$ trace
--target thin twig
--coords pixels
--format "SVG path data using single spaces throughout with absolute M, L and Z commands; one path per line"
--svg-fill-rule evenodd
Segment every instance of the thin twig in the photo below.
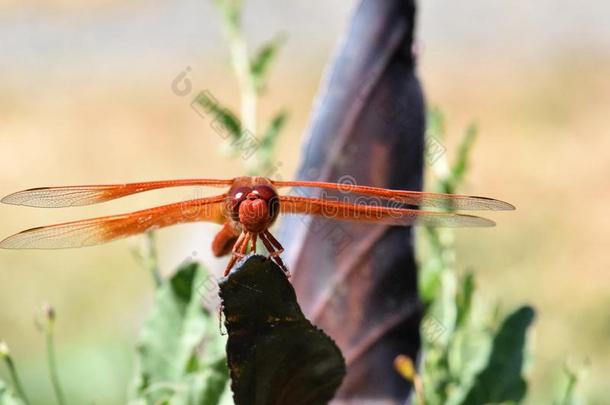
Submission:
M 65 405 L 66 403 L 64 393 L 59 380 L 59 373 L 57 370 L 57 362 L 55 354 L 55 339 L 54 335 L 55 327 L 55 310 L 50 305 L 46 304 L 43 307 L 47 320 L 44 326 L 44 331 L 47 350 L 47 361 L 49 365 L 49 372 L 51 379 L 51 384 L 59 405 Z
M 158 256 L 156 246 L 156 241 L 154 231 L 150 231 L 145 234 L 145 238 L 140 246 L 132 249 L 132 254 L 144 269 L 150 273 L 155 284 L 155 288 L 159 288 L 163 284 L 163 280 L 158 263 Z
M 4 358 L 16 391 L 26 405 L 31 404 L 26 394 L 20 379 L 15 365 L 10 355 L 6 354 Z
M 156 240 L 155 235 L 153 231 L 146 232 L 146 255 L 144 259 L 149 271 L 151 274 L 155 283 L 155 285 L 158 289 L 163 283 L 163 279 L 161 275 L 159 266 L 158 261 L 158 255 L 156 245 Z

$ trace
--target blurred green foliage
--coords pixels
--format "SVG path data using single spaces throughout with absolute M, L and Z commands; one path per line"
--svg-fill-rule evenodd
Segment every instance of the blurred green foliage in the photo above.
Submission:
M 461 271 L 456 264 L 455 235 L 453 229 L 425 227 L 419 236 L 419 252 L 421 263 L 419 289 L 427 309 L 421 328 L 423 347 L 421 373 L 423 392 L 413 398 L 416 403 L 429 405 L 444 404 L 463 405 L 497 403 L 521 403 L 526 395 L 528 383 L 524 374 L 527 363 L 527 333 L 536 313 L 530 306 L 524 306 L 504 315 L 498 303 L 485 302 L 477 293 L 475 274 L 471 271 Z M 444 153 L 431 162 L 430 173 L 432 180 L 431 189 L 436 192 L 447 193 L 456 193 L 468 173 L 470 153 L 476 138 L 478 128 L 472 123 L 467 128 L 459 145 L 452 164 Z M 435 143 L 445 142 L 445 118 L 439 109 L 430 109 L 428 116 L 427 136 L 433 138 Z M 576 378 L 570 378 L 563 398 L 570 398 L 576 384 Z M 573 404 L 568 400 L 559 403 Z
M 520 308 L 505 316 L 501 316 L 498 305 L 482 302 L 477 294 L 475 277 L 472 272 L 466 272 L 460 277 L 456 263 L 455 236 L 453 229 L 425 227 L 420 237 L 421 268 L 420 273 L 420 293 L 428 309 L 422 323 L 423 359 L 421 370 L 423 385 L 423 397 L 426 404 L 470 404 L 520 402 L 525 396 L 527 385 L 523 375 L 526 352 L 526 333 L 534 318 L 534 310 L 527 306 Z M 452 164 L 444 153 L 431 163 L 432 187 L 434 192 L 455 193 L 464 180 L 469 168 L 469 156 L 478 132 L 475 125 L 470 125 L 465 132 Z M 445 118 L 438 109 L 431 109 L 428 116 L 428 137 L 433 137 L 436 142 L 444 142 L 445 132 Z
M 10 387 L 8 387 L 6 383 L 0 380 L 0 405 L 23 405 L 27 403 L 22 400 Z
M 202 296 L 199 290 L 211 276 L 198 263 L 192 262 L 181 266 L 171 278 L 163 283 L 156 292 L 153 307 L 141 330 L 136 351 L 136 369 L 130 396 L 131 404 L 167 403 L 176 404 L 217 404 L 228 389 L 228 372 L 224 350 L 226 339 L 219 332 L 216 316 L 202 306 Z
M 2 380 L 0 378 L 0 405 L 18 405 L 29 404 L 29 401 L 21 383 L 18 373 L 8 347 L 5 342 L 0 341 L 0 359 L 4 360 L 9 371 L 13 383 L 14 389 Z
M 196 99 L 203 107 L 210 109 L 217 119 L 229 131 L 231 138 L 223 147 L 224 153 L 232 157 L 239 156 L 244 143 L 250 145 L 254 143 L 257 151 L 242 160 L 247 174 L 252 175 L 268 174 L 274 167 L 272 159 L 277 137 L 285 125 L 288 115 L 283 109 L 276 113 L 264 130 L 260 130 L 258 123 L 258 99 L 265 91 L 270 68 L 284 40 L 283 36 L 279 35 L 261 45 L 252 57 L 242 33 L 242 2 L 237 0 L 214 0 L 220 13 L 231 56 L 231 64 L 239 85 L 241 101 L 240 115 L 214 101 L 204 98 Z
M 263 44 L 257 51 L 250 63 L 250 73 L 254 86 L 259 94 L 264 91 L 267 83 L 268 73 L 271 63 L 276 56 L 278 51 L 284 40 L 284 36 L 278 35 L 273 39 Z
M 553 401 L 553 405 L 585 405 L 587 402 L 578 390 L 579 382 L 583 379 L 583 375 L 588 368 L 588 364 L 574 365 L 566 363 L 563 368 L 562 380 L 557 389 L 556 397 Z

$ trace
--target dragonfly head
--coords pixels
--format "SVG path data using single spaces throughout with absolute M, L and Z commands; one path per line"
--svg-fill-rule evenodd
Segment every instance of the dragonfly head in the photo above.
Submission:
M 275 220 L 279 212 L 279 198 L 274 188 L 270 183 L 252 181 L 262 178 L 251 178 L 250 182 L 244 181 L 238 182 L 229 190 L 227 201 L 227 209 L 232 220 L 239 223 L 246 231 L 257 233 L 266 230 Z

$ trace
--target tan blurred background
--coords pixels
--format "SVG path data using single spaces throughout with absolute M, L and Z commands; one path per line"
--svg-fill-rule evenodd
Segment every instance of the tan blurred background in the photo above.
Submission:
M 481 131 L 473 157 L 473 168 L 464 192 L 495 196 L 516 204 L 517 212 L 495 216 L 500 226 L 481 237 L 475 230 L 460 233 L 460 265 L 476 271 L 483 295 L 489 303 L 500 301 L 506 309 L 527 301 L 539 310 L 533 337 L 532 383 L 528 404 L 546 403 L 566 360 L 591 363 L 583 390 L 594 403 L 603 403 L 605 378 L 610 371 L 610 254 L 610 218 L 606 205 L 610 198 L 610 139 L 607 120 L 610 103 L 610 3 L 599 1 L 472 1 L 458 4 L 447 0 L 421 0 L 418 35 L 422 52 L 419 69 L 429 103 L 443 108 L 449 119 L 449 151 L 471 119 L 477 121 Z M 232 177 L 242 173 L 239 160 L 227 160 L 218 151 L 222 140 L 209 128 L 210 120 L 197 115 L 189 106 L 189 97 L 176 96 L 171 90 L 172 80 L 189 65 L 193 92 L 206 89 L 230 106 L 237 106 L 238 97 L 218 19 L 210 0 L 116 2 L 111 0 L 6 1 L 0 2 L 0 195 L 35 186 L 106 183 L 197 177 Z M 42 336 L 33 325 L 37 307 L 45 300 L 56 306 L 60 369 L 67 389 L 75 403 L 121 403 L 131 370 L 132 349 L 138 328 L 149 307 L 153 288 L 150 276 L 139 267 L 131 252 L 141 241 L 138 237 L 98 247 L 63 251 L 0 251 L 0 335 L 12 348 L 27 386 L 40 399 L 49 393 Z M 353 1 L 318 2 L 249 0 L 244 14 L 247 36 L 255 45 L 281 31 L 288 36 L 260 109 L 265 118 L 284 105 L 291 111 L 289 126 L 279 142 L 279 175 L 289 179 L 298 164 L 300 141 L 325 64 L 348 20 Z M 194 190 L 151 193 L 94 207 L 48 210 L 0 205 L 0 238 L 29 227 L 108 213 L 117 213 L 193 196 Z M 209 257 L 209 245 L 215 226 L 194 224 L 158 232 L 161 267 L 166 274 L 185 258 L 195 256 L 217 270 L 223 262 Z

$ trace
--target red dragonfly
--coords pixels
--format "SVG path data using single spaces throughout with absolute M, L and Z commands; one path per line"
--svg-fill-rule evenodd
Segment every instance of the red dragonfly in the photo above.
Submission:
M 1 201 L 8 204 L 52 208 L 95 204 L 146 191 L 171 187 L 196 186 L 229 187 L 228 192 L 212 197 L 195 199 L 124 214 L 108 216 L 28 229 L 0 241 L 0 248 L 15 249 L 49 249 L 82 247 L 99 244 L 175 224 L 202 221 L 219 223 L 222 227 L 212 242 L 212 253 L 218 257 L 233 253 L 224 272 L 226 276 L 238 259 L 250 252 L 256 252 L 257 240 L 260 239 L 274 262 L 290 275 L 280 256 L 283 251 L 282 245 L 268 230 L 280 213 L 317 215 L 330 218 L 401 226 L 420 225 L 463 227 L 480 227 L 493 226 L 494 222 L 484 218 L 444 211 L 428 211 L 404 207 L 406 206 L 442 208 L 454 210 L 513 210 L 514 206 L 503 201 L 482 197 L 397 190 L 347 184 L 309 181 L 277 181 L 262 177 L 240 177 L 226 180 L 208 179 L 176 180 L 110 185 L 47 187 L 24 190 L 4 197 Z M 276 189 L 287 187 L 314 187 L 345 192 L 374 198 L 363 203 L 355 203 L 326 198 L 316 198 L 278 194 Z

